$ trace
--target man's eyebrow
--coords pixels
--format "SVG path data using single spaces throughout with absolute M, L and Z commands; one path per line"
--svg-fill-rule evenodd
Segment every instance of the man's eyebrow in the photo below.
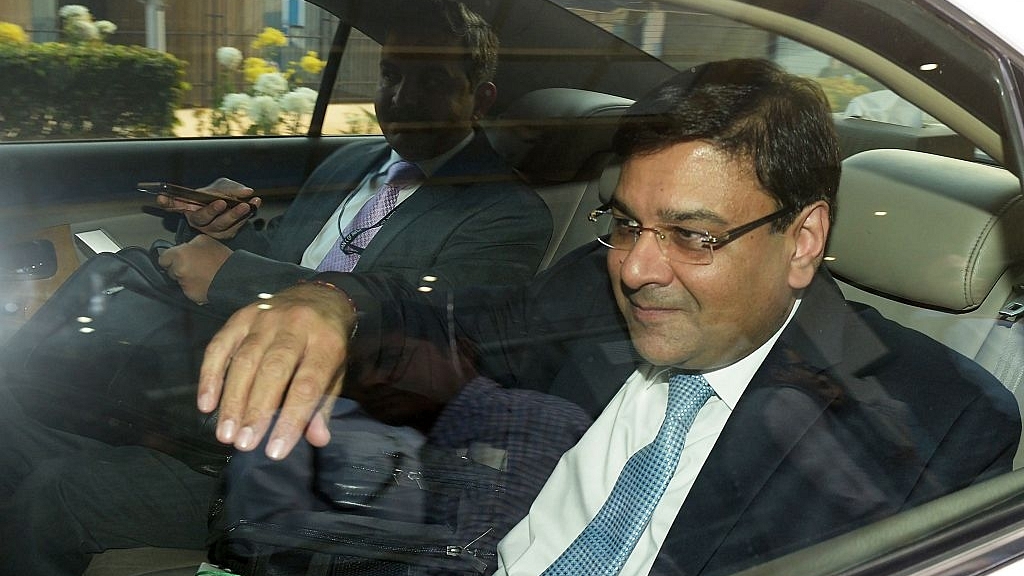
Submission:
M 707 209 L 702 208 L 693 210 L 679 210 L 663 209 L 658 211 L 658 217 L 660 222 L 665 223 L 684 223 L 692 220 L 696 220 L 713 224 L 724 225 L 728 223 L 724 220 L 720 214 Z M 608 203 L 610 207 L 618 211 L 631 218 L 636 219 L 632 211 L 623 203 L 613 197 Z
M 723 225 L 727 224 L 726 220 L 718 213 L 704 208 L 693 210 L 670 210 L 672 209 L 659 210 L 658 214 L 660 219 L 665 222 L 685 222 L 695 220 L 719 225 Z

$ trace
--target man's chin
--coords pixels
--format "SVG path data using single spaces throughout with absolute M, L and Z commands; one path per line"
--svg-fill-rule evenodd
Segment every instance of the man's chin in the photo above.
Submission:
M 691 357 L 691 355 L 681 350 L 669 348 L 663 340 L 650 339 L 652 340 L 633 338 L 633 344 L 635 349 L 642 359 L 655 366 L 684 366 Z
M 386 133 L 386 139 L 391 147 L 404 159 L 412 161 L 425 160 L 442 154 L 445 150 L 436 150 L 441 146 L 431 134 L 419 131 L 403 130 L 394 132 Z

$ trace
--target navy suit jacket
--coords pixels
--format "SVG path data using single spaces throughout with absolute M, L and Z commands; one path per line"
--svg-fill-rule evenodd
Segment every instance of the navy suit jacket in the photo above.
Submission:
M 417 286 L 424 275 L 436 276 L 435 287 L 523 282 L 534 275 L 546 250 L 553 224 L 545 203 L 519 179 L 491 147 L 485 136 L 479 130 L 469 144 L 441 167 L 390 215 L 361 256 L 354 272 L 384 273 Z M 259 231 L 249 225 L 226 244 L 235 251 L 214 278 L 209 291 L 210 305 L 228 313 L 253 301 L 260 292 L 274 293 L 316 273 L 299 265 L 303 254 L 342 201 L 357 188 L 369 172 L 380 167 L 391 151 L 381 141 L 349 144 L 331 155 L 311 174 L 286 212 Z
M 847 302 L 826 270 L 822 269 L 804 292 L 801 305 L 741 397 L 670 530 L 652 574 L 726 574 L 803 547 L 1010 470 L 1020 434 L 1020 417 L 1014 398 L 999 382 L 974 362 L 926 336 L 883 318 L 869 307 Z M 519 289 L 461 292 L 441 298 L 457 306 L 451 318 L 395 284 L 343 274 L 326 275 L 350 293 L 360 311 L 360 332 L 353 344 L 353 365 L 371 364 L 389 373 L 392 382 L 466 378 L 465 367 L 438 361 L 426 370 L 423 358 L 447 358 L 446 343 L 460 341 L 481 372 L 509 386 L 538 389 L 570 399 L 596 416 L 635 369 L 637 358 L 612 295 L 603 249 L 596 242 L 575 251 L 529 285 Z M 423 348 L 442 350 L 441 354 L 416 353 Z

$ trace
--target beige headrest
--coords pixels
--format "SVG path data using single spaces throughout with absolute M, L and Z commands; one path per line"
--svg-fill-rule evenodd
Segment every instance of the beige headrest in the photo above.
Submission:
M 527 93 L 515 101 L 495 120 L 487 121 L 484 127 L 492 144 L 499 153 L 530 182 L 560 182 L 595 177 L 596 173 L 585 172 L 587 168 L 600 169 L 599 165 L 589 167 L 588 162 L 597 153 L 610 152 L 612 137 L 617 127 L 618 119 L 634 101 L 625 98 L 583 90 L 563 88 L 548 88 Z
M 1024 207 L 1019 180 L 1006 170 L 967 161 L 912 151 L 887 149 L 861 152 L 844 160 L 838 199 L 838 210 L 827 253 L 829 268 L 837 275 L 864 288 L 923 305 L 962 312 L 979 306 L 1010 264 L 1024 262 Z

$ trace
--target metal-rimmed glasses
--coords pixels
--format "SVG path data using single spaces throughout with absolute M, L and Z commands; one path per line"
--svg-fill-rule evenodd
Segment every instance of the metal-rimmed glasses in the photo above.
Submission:
M 631 218 L 614 214 L 611 204 L 606 204 L 590 212 L 589 220 L 596 225 L 598 241 L 611 249 L 631 251 L 644 231 L 652 232 L 664 256 L 670 260 L 681 263 L 707 265 L 712 263 L 714 250 L 719 249 L 734 240 L 760 227 L 793 213 L 794 209 L 790 207 L 785 207 L 768 215 L 718 234 L 675 226 L 649 227 L 642 226 Z

